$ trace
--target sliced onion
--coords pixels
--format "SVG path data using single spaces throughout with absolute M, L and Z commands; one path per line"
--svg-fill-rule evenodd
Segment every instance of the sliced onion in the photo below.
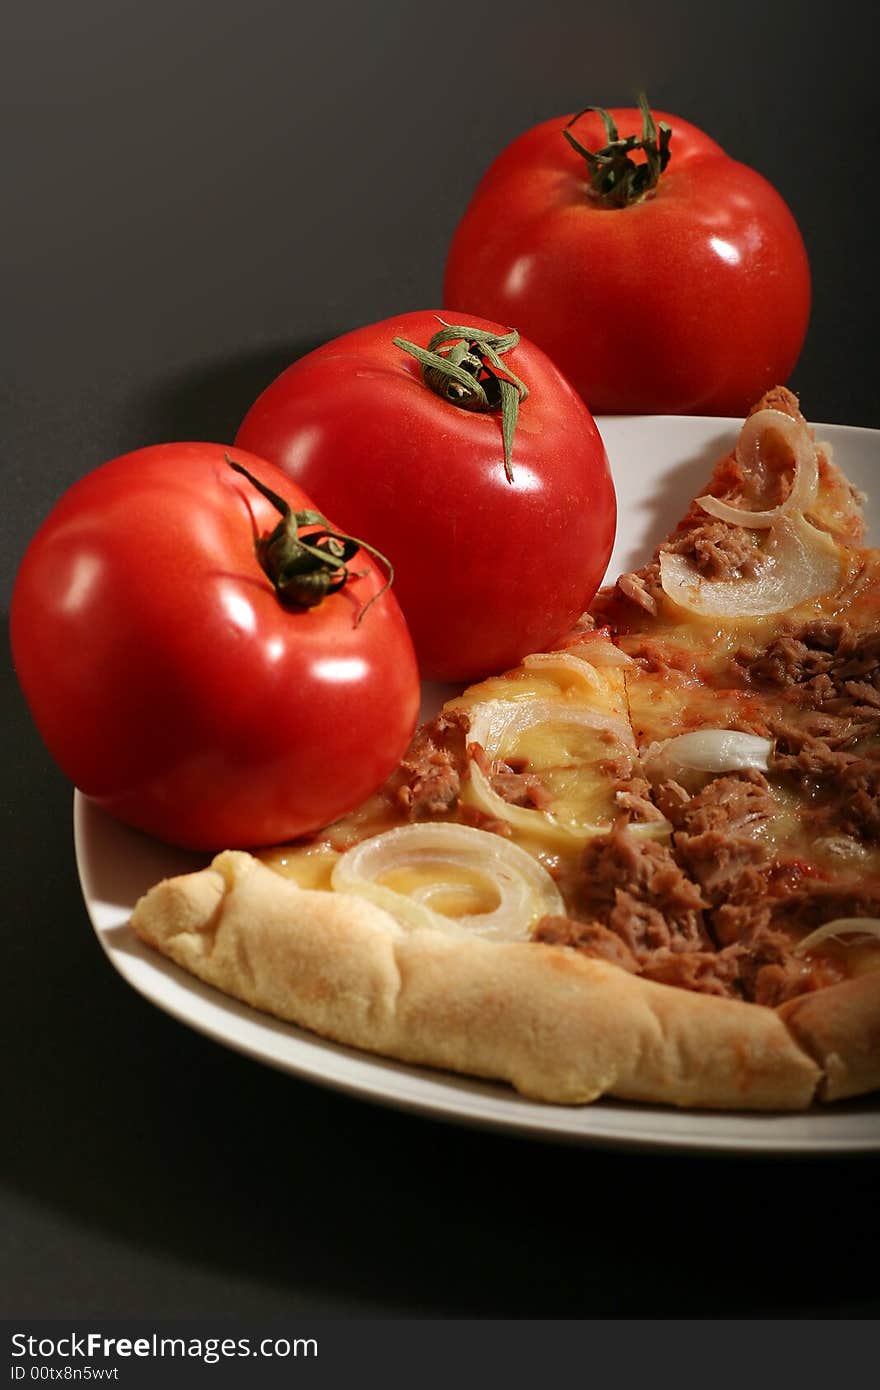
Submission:
M 562 675 L 569 684 L 581 685 L 592 691 L 602 690 L 602 684 L 596 672 L 588 662 L 571 652 L 554 652 L 529 655 L 523 659 L 522 665 L 525 669 L 542 673 Z
M 773 740 L 740 731 L 720 729 L 701 729 L 674 737 L 653 745 L 643 754 L 643 764 L 647 770 L 674 777 L 682 770 L 713 774 L 754 769 L 767 771 L 773 747 Z
M 529 728 L 548 723 L 582 726 L 609 731 L 618 740 L 632 747 L 634 742 L 630 726 L 624 720 L 601 714 L 589 708 L 558 698 L 534 697 L 525 701 L 491 700 L 474 705 L 469 712 L 469 741 L 480 744 L 490 757 L 499 757 L 510 740 Z
M 450 934 L 471 934 L 494 939 L 527 939 L 531 925 L 545 915 L 565 914 L 563 899 L 551 876 L 531 855 L 501 836 L 462 825 L 433 823 L 402 826 L 365 840 L 341 856 L 334 867 L 331 882 L 334 890 L 364 897 L 387 910 L 401 925 L 438 929 Z M 490 885 L 500 900 L 492 911 L 453 918 L 433 909 L 429 903 L 440 894 L 460 890 L 460 883 L 451 876 L 444 880 L 444 869 L 465 870 Z M 432 881 L 416 889 L 412 895 L 401 893 L 376 881 L 393 871 L 410 867 L 430 868 Z
M 868 845 L 861 843 L 852 836 L 844 834 L 833 834 L 820 837 L 816 842 L 817 847 L 824 853 L 839 859 L 857 863 L 867 859 L 872 855 L 872 850 Z
M 505 746 L 512 737 L 531 727 L 551 723 L 608 730 L 625 748 L 634 749 L 634 741 L 629 724 L 561 700 L 534 699 L 513 704 L 508 701 L 488 701 L 473 707 L 470 713 L 469 743 L 478 744 L 490 758 L 503 756 Z M 469 799 L 473 805 L 495 819 L 507 822 L 516 832 L 563 850 L 576 848 L 592 836 L 607 832 L 611 823 L 568 824 L 549 812 L 510 804 L 494 791 L 476 759 L 471 757 Z M 632 832 L 653 838 L 668 834 L 671 828 L 665 819 L 630 825 Z
M 771 431 L 780 434 L 793 453 L 794 471 L 791 488 L 785 500 L 774 508 L 763 510 L 754 510 L 730 504 L 712 496 L 704 496 L 697 499 L 697 504 L 706 512 L 726 522 L 751 528 L 770 528 L 783 516 L 796 512 L 804 513 L 814 505 L 818 491 L 819 479 L 817 449 L 805 424 L 778 410 L 766 408 L 750 416 L 743 425 L 736 451 L 740 463 L 749 471 L 759 471 L 763 466 L 762 453 L 766 437 Z
M 720 580 L 705 580 L 684 555 L 666 551 L 660 553 L 660 577 L 664 592 L 678 605 L 701 616 L 740 618 L 761 616 L 787 611 L 834 588 L 841 575 L 841 554 L 831 537 L 811 525 L 798 512 L 776 521 L 765 548 L 759 555 L 757 573 L 752 576 Z
M 577 655 L 597 669 L 606 668 L 627 667 L 635 664 L 632 657 L 618 647 L 607 637 L 597 635 L 588 637 L 565 650 Z
M 823 942 L 830 939 L 837 940 L 844 935 L 854 935 L 865 939 L 870 938 L 880 939 L 880 919 L 868 917 L 861 918 L 851 917 L 836 919 L 822 925 L 800 941 L 793 949 L 793 954 L 804 954 Z
M 504 701 L 489 701 L 473 707 L 470 719 L 469 742 L 480 745 L 490 758 L 502 756 L 505 744 L 526 729 L 551 722 L 606 730 L 622 743 L 633 746 L 631 730 L 624 723 L 559 700 L 532 699 L 514 704 Z M 604 832 L 608 826 L 599 824 L 577 827 L 567 825 L 549 812 L 513 805 L 496 793 L 476 760 L 470 759 L 470 789 L 472 802 L 487 815 L 506 822 L 525 835 L 538 836 L 563 848 L 576 846 L 592 834 Z

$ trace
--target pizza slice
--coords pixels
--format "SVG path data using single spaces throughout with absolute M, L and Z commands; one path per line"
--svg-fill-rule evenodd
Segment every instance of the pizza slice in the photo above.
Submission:
M 643 571 L 622 577 L 600 603 L 621 647 L 634 659 L 626 680 L 630 717 L 653 799 L 671 823 L 673 856 L 701 891 L 712 950 L 657 952 L 644 961 L 643 972 L 655 979 L 775 1006 L 808 1046 L 807 1020 L 815 1034 L 812 1049 L 826 1067 L 825 1099 L 856 1093 L 880 1084 L 880 678 L 880 553 L 862 548 L 861 499 L 813 437 L 791 393 L 778 389 L 756 407 L 745 424 L 737 451 L 718 466 L 708 488 Z M 825 1037 L 821 1022 L 824 1010 L 834 1022 L 833 1040 Z M 791 545 L 793 554 L 782 564 L 779 551 Z
M 259 1008 L 337 1041 L 399 1059 L 509 1081 L 526 1095 L 575 1104 L 607 1095 L 675 1104 L 743 1108 L 795 1108 L 880 1086 L 880 913 L 878 556 L 863 549 L 860 500 L 812 436 L 791 394 L 779 389 L 752 411 L 734 454 L 719 463 L 707 490 L 645 568 L 604 593 L 562 651 L 528 656 L 516 670 L 472 686 L 423 727 L 388 786 L 357 811 L 308 842 L 259 857 L 228 851 L 203 872 L 160 884 L 139 902 L 131 922 L 137 934 L 205 981 Z

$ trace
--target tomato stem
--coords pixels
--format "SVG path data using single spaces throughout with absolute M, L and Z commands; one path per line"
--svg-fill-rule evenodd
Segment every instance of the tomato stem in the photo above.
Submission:
M 294 511 L 288 502 L 226 453 L 225 458 L 230 467 L 245 477 L 279 512 L 281 519 L 272 531 L 257 538 L 256 550 L 259 561 L 282 603 L 293 608 L 304 609 L 316 606 L 329 594 L 339 591 L 349 581 L 363 576 L 364 572 L 352 572 L 347 566 L 359 550 L 364 550 L 383 564 L 387 573 L 385 583 L 358 611 L 354 626 L 360 624 L 371 605 L 389 589 L 394 579 L 394 567 L 389 559 L 368 543 L 332 529 L 325 516 L 314 510 Z M 317 527 L 304 536 L 299 533 L 303 527 Z
M 501 359 L 503 354 L 516 348 L 521 338 L 515 329 L 501 335 L 467 326 L 450 325 L 440 318 L 441 327 L 424 348 L 398 337 L 393 339 L 395 345 L 413 356 L 420 363 L 425 384 L 437 394 L 459 408 L 480 413 L 501 410 L 505 474 L 509 483 L 514 482 L 511 461 L 512 446 L 520 404 L 529 394 L 527 387 Z
M 593 106 L 585 107 L 571 118 L 562 133 L 573 149 L 586 160 L 590 178 L 590 197 L 604 206 L 618 208 L 630 206 L 644 199 L 656 186 L 670 159 L 671 126 L 664 122 L 656 123 L 648 105 L 645 94 L 641 93 L 637 101 L 642 114 L 642 135 L 621 138 L 611 114 L 604 108 Z M 596 112 L 604 123 L 608 144 L 596 151 L 590 151 L 571 134 L 570 127 L 587 112 Z M 630 157 L 631 151 L 642 151 L 646 159 L 638 163 Z

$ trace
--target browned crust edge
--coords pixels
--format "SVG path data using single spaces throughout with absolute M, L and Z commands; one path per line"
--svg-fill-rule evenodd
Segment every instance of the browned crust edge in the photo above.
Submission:
M 834 1101 L 865 1094 L 880 1087 L 880 971 L 855 977 L 823 990 L 796 998 L 779 1007 L 778 1013 L 798 1043 L 817 1063 L 824 1074 L 817 1095 L 822 1101 Z
M 801 1110 L 811 1105 L 824 1073 L 776 1011 L 760 1006 L 693 993 L 636 977 L 604 961 L 589 959 L 565 948 L 525 942 L 495 943 L 432 931 L 406 931 L 379 907 L 353 897 L 299 889 L 244 852 L 219 854 L 210 868 L 157 884 L 137 904 L 130 923 L 139 937 L 203 981 L 252 1006 L 332 1040 L 401 1061 L 509 1082 L 526 1097 L 555 1103 L 582 1104 L 604 1096 L 687 1107 L 750 1110 Z

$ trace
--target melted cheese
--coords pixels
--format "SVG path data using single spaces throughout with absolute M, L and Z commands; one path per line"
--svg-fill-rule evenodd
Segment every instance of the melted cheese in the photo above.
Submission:
M 614 780 L 606 770 L 609 761 L 624 754 L 624 746 L 609 732 L 561 720 L 557 722 L 536 724 L 514 735 L 497 750 L 497 756 L 538 775 L 549 800 L 546 809 L 555 819 L 570 827 L 591 827 L 599 823 L 610 823 L 615 813 Z
M 570 874 L 578 859 L 584 838 L 598 826 L 610 825 L 617 809 L 613 792 L 623 766 L 628 769 L 634 749 L 629 729 L 623 669 L 609 666 L 597 669 L 571 657 L 557 664 L 545 661 L 531 669 L 526 665 L 473 686 L 444 708 L 469 710 L 491 699 L 520 704 L 531 701 L 553 702 L 561 711 L 559 720 L 530 725 L 514 733 L 492 756 L 514 761 L 517 768 L 536 774 L 548 796 L 547 815 L 531 809 L 529 830 L 513 827 L 512 838 L 557 876 Z M 330 828 L 317 844 L 285 847 L 262 854 L 263 862 L 306 888 L 329 889 L 331 871 L 341 849 L 402 822 L 403 817 L 390 799 L 379 794 Z M 453 918 L 486 909 L 487 893 L 493 892 L 490 881 L 471 876 L 462 880 L 459 888 L 430 905 Z M 409 867 L 395 871 L 395 882 L 384 885 L 412 895 L 430 884 L 432 870 Z M 619 731 L 580 724 L 565 716 L 582 710 L 619 723 Z M 462 780 L 461 799 L 465 807 L 477 804 L 467 771 Z M 559 835 L 560 824 L 568 833 Z
M 449 702 L 447 709 L 469 709 L 477 704 L 496 699 L 518 701 L 538 698 L 565 700 L 601 715 L 627 722 L 627 711 L 623 669 L 614 667 L 596 668 L 585 662 L 590 675 L 579 681 L 570 668 L 559 667 L 531 669 L 524 665 L 505 675 L 493 677 L 468 688 L 461 697 Z
M 512 765 L 518 770 L 535 774 L 549 800 L 542 808 L 512 818 L 512 838 L 544 862 L 578 855 L 584 837 L 611 823 L 616 812 L 615 787 L 621 776 L 621 761 L 628 770 L 633 750 L 629 728 L 623 672 L 618 668 L 594 668 L 571 656 L 564 666 L 543 665 L 541 669 L 520 668 L 509 675 L 492 678 L 471 688 L 454 705 L 468 710 L 489 701 L 504 701 L 523 705 L 532 701 L 544 711 L 559 710 L 559 716 L 512 729 L 488 755 Z M 594 727 L 577 720 L 579 712 L 615 721 L 618 728 Z M 482 805 L 471 781 L 465 778 L 461 797 L 466 804 Z M 586 667 L 584 678 L 578 678 L 578 666 Z M 570 832 L 560 837 L 559 826 Z
M 287 846 L 262 852 L 259 856 L 266 865 L 285 877 L 293 879 L 300 887 L 306 889 L 330 890 L 330 874 L 340 854 L 325 843 L 301 847 Z
M 492 912 L 499 906 L 500 898 L 497 887 L 490 874 L 468 866 L 444 862 L 442 871 L 443 883 L 437 886 L 437 866 L 429 860 L 422 864 L 408 863 L 389 871 L 376 880 L 379 884 L 396 892 L 424 901 L 433 910 L 455 919 L 472 914 Z

